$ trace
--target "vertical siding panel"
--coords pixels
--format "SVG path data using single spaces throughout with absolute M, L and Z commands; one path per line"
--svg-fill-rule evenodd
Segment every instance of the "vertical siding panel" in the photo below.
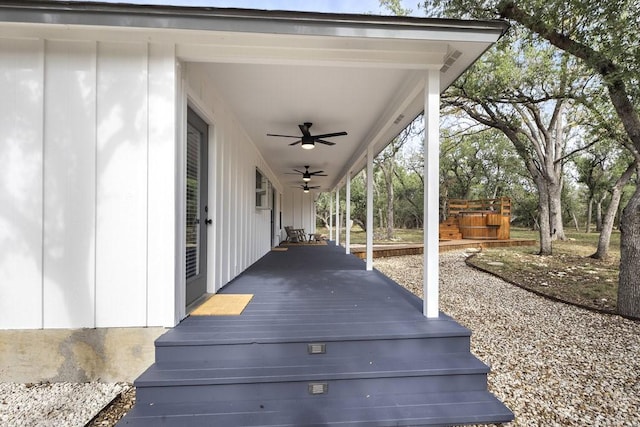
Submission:
M 43 235 L 43 115 L 44 46 L 42 41 L 0 39 L 0 119 L 0 255 L 0 328 L 41 328 L 43 324 L 43 271 L 42 267 Z
M 44 328 L 78 328 L 95 326 L 95 195 L 96 115 L 95 106 L 96 84 L 96 44 L 88 42 L 48 42 L 46 46 L 45 95 L 45 127 L 44 210 L 45 214 L 43 263 L 44 275 Z
M 223 242 L 223 263 L 222 267 L 223 271 L 223 282 L 227 283 L 232 277 L 230 273 L 230 241 L 231 223 L 230 219 L 231 213 L 230 205 L 231 195 L 230 181 L 229 177 L 231 172 L 231 144 L 227 138 L 231 135 L 227 127 L 225 131 L 225 138 L 224 142 L 225 148 L 225 158 L 223 175 L 221 179 L 224 193 L 222 207 L 223 205 L 222 211 L 225 225 L 222 238 Z
M 208 200 L 208 218 L 212 220 L 212 225 L 208 226 L 207 245 L 207 292 L 215 292 L 217 284 L 216 264 L 216 260 L 218 252 L 216 243 L 217 239 L 217 179 L 216 179 L 218 167 L 217 162 L 217 146 L 216 142 L 217 138 L 216 132 L 218 127 L 212 124 L 209 127 L 208 167 L 209 171 Z
M 222 179 L 225 161 L 224 158 L 225 153 L 224 146 L 224 136 L 221 125 L 216 125 L 216 152 L 217 154 L 216 163 L 216 239 L 215 243 L 216 249 L 216 256 L 215 263 L 216 269 L 215 273 L 216 281 L 215 286 L 217 291 L 225 284 L 223 276 L 223 259 L 224 255 L 223 244 L 223 230 L 225 225 L 224 220 L 224 205 L 223 201 L 224 195 L 224 189 Z
M 147 99 L 147 46 L 143 44 L 101 43 L 98 45 L 97 170 L 96 294 L 96 327 L 108 327 L 142 325 L 146 324 L 147 204 L 147 126 L 148 122 Z
M 232 140 L 231 149 L 231 164 L 233 165 L 230 171 L 229 179 L 231 192 L 231 198 L 229 208 L 231 213 L 230 218 L 230 274 L 229 278 L 230 280 L 236 276 L 237 260 L 237 253 L 238 247 L 242 244 L 238 240 L 238 226 L 239 224 L 238 217 L 240 213 L 238 210 L 238 201 L 239 197 L 238 190 L 238 175 L 242 170 L 239 163 L 238 154 L 238 133 L 236 123 L 231 119 Z
M 148 257 L 147 326 L 172 325 L 175 314 L 175 298 L 176 251 L 175 233 L 176 175 L 176 132 L 175 119 L 177 115 L 176 108 L 176 84 L 175 49 L 173 45 L 163 45 L 151 44 L 149 48 L 149 70 L 148 167 Z

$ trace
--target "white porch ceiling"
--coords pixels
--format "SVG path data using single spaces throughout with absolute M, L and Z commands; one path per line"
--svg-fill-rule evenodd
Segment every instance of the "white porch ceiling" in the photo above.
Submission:
M 328 177 L 313 177 L 311 185 L 322 185 L 321 190 L 329 190 L 340 178 L 340 174 L 361 144 L 366 143 L 366 137 L 379 121 L 385 121 L 385 108 L 412 73 L 408 70 L 347 68 L 301 65 L 208 64 L 206 68 L 211 78 L 212 84 L 216 86 L 284 187 L 302 184 L 301 177 L 285 174 L 293 169 L 303 170 L 306 164 L 313 170 L 324 170 Z M 294 135 L 300 135 L 298 124 L 312 122 L 311 134 L 319 134 L 346 131 L 348 135 L 327 139 L 337 144 L 328 146 L 317 143 L 313 150 L 304 150 L 299 145 L 289 146 L 296 139 L 266 136 L 267 133 Z
M 303 170 L 306 164 L 313 171 L 324 170 L 328 177 L 314 177 L 309 185 L 320 186 L 317 191 L 329 191 L 342 184 L 348 171 L 357 172 L 363 167 L 367 146 L 373 145 L 376 154 L 421 112 L 424 106 L 423 90 L 428 70 L 440 70 L 451 53 L 456 51 L 462 54 L 446 72 L 441 73 L 442 91 L 492 44 L 484 37 L 468 37 L 472 40 L 460 40 L 460 33 L 445 37 L 439 33 L 431 39 L 375 38 L 270 34 L 235 34 L 209 41 L 210 34 L 201 34 L 196 44 L 191 38 L 178 46 L 178 56 L 186 62 L 197 63 L 205 69 L 215 87 L 270 166 L 284 190 L 303 184 L 300 176 L 288 174 L 294 169 Z M 300 135 L 298 124 L 312 122 L 311 135 L 345 131 L 348 135 L 328 139 L 337 145 L 331 146 L 317 144 L 313 150 L 304 150 L 299 145 L 289 146 L 295 139 L 266 136 L 268 134 Z

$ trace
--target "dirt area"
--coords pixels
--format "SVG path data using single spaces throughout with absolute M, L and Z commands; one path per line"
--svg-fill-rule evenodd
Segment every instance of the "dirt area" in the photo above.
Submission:
M 571 303 L 608 312 L 615 312 L 616 308 L 619 259 L 613 257 L 604 261 L 594 259 L 582 254 L 558 252 L 552 256 L 540 256 L 535 253 L 535 249 L 505 248 L 484 251 L 469 259 L 468 263 L 498 276 L 509 282 L 530 290 Z

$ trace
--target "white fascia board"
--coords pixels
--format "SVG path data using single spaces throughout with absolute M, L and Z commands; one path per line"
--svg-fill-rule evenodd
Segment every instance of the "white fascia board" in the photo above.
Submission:
M 8 22 L 51 24 L 176 29 L 274 34 L 307 35 L 396 39 L 433 40 L 450 40 L 458 35 L 467 40 L 477 40 L 485 35 L 494 41 L 509 27 L 504 21 L 470 21 L 409 17 L 393 17 L 387 16 L 274 11 L 201 7 L 143 6 L 130 4 L 30 2 L 10 1 L 0 5 L 2 20 Z

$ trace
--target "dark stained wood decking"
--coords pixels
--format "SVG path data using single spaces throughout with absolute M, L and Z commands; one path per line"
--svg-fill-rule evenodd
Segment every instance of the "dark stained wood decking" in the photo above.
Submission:
M 364 261 L 344 253 L 344 249 L 331 245 L 290 247 L 286 252 L 271 251 L 223 289 L 221 293 L 252 293 L 254 297 L 240 316 L 190 316 L 156 341 L 156 362 L 136 380 L 137 404 L 119 425 L 234 426 L 343 426 L 446 425 L 473 423 L 507 422 L 513 414 L 487 390 L 486 379 L 488 368 L 471 354 L 469 348 L 470 331 L 442 313 L 438 319 L 426 319 L 421 313 L 422 301 L 377 271 L 365 271 Z M 311 349 L 325 351 L 314 355 Z

